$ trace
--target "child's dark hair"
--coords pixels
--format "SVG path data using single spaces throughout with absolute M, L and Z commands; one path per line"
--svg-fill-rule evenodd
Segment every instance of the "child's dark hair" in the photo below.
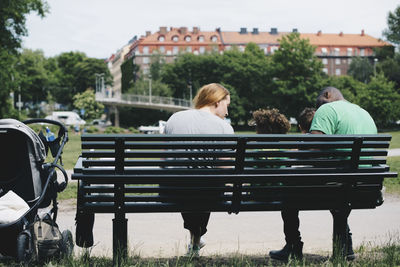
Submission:
M 252 115 L 253 115 L 252 124 L 256 126 L 257 133 L 262 134 L 286 134 L 290 129 L 290 123 L 286 116 L 280 113 L 278 109 L 272 108 L 274 109 L 261 109 L 254 111 Z
M 306 107 L 299 115 L 298 120 L 298 125 L 300 129 L 300 131 L 307 132 L 307 134 L 310 130 L 310 129 L 314 115 L 316 111 L 316 109 L 314 108 L 310 108 Z

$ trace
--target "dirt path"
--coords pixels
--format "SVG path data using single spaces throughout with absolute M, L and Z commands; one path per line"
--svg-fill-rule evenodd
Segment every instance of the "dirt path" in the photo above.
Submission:
M 243 212 L 238 215 L 229 215 L 225 213 L 212 213 L 207 233 L 204 237 L 207 244 L 202 250 L 202 255 L 209 255 L 233 253 L 238 252 L 248 254 L 267 254 L 269 250 L 281 248 L 284 244 L 284 238 L 282 230 L 282 221 L 279 212 Z M 158 213 L 154 214 L 128 214 L 128 222 L 129 244 L 131 253 L 145 257 L 170 257 L 184 254 L 188 240 L 188 232 L 183 229 L 182 220 L 180 214 L 174 213 Z M 388 241 L 394 235 L 399 236 L 400 226 L 400 198 L 386 196 L 385 204 L 373 210 L 355 210 L 350 214 L 349 222 L 353 235 L 353 241 L 355 247 L 368 243 L 378 245 Z M 305 253 L 316 253 L 322 256 L 328 255 L 331 251 L 332 219 L 329 211 L 306 211 L 300 212 L 301 228 Z M 105 256 L 112 256 L 112 221 L 113 215 L 102 214 L 96 216 L 94 234 L 96 246 L 92 250 L 92 255 Z M 61 230 L 69 229 L 75 234 L 74 218 L 75 214 L 75 201 L 69 200 L 60 203 L 60 209 L 58 221 Z M 81 252 L 80 248 L 76 248 L 76 253 Z

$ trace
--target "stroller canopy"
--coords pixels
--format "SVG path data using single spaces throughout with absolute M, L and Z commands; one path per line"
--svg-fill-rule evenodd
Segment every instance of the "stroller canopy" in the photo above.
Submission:
M 19 121 L 14 119 L 1 119 L 0 122 L 0 131 L 7 131 L 7 129 L 12 129 L 20 132 L 26 135 L 27 137 L 31 142 L 33 146 L 34 151 L 33 156 L 34 156 L 36 161 L 41 162 L 43 162 L 46 158 L 45 146 L 38 136 L 30 127 Z

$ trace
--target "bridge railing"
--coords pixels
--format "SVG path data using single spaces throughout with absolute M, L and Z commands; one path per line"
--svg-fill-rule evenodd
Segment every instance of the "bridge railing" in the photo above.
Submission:
M 126 94 L 121 94 L 105 95 L 100 92 L 96 92 L 96 100 L 99 101 L 116 100 L 124 102 L 137 103 L 149 104 L 158 105 L 166 105 L 186 107 L 191 107 L 193 103 L 189 100 L 181 99 L 169 97 L 155 96 L 144 95 Z
M 191 101 L 188 100 L 169 97 L 156 96 L 140 95 L 126 94 L 122 94 L 121 99 L 122 100 L 130 102 L 149 103 L 153 104 L 170 105 L 188 107 L 192 106 L 191 105 Z

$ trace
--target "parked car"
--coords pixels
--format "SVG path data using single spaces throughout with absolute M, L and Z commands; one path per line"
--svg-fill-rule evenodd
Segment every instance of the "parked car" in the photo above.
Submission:
M 80 118 L 80 117 L 76 112 L 70 111 L 56 111 L 49 115 L 44 118 L 47 119 L 58 121 L 61 122 L 66 125 L 85 125 L 86 123 L 86 121 Z
M 91 124 L 92 125 L 103 127 L 107 127 L 112 125 L 111 121 L 102 119 L 94 119 Z
M 159 119 L 158 125 L 148 126 L 141 126 L 137 129 L 142 133 L 149 134 L 163 134 L 165 130 L 166 121 L 160 120 Z

